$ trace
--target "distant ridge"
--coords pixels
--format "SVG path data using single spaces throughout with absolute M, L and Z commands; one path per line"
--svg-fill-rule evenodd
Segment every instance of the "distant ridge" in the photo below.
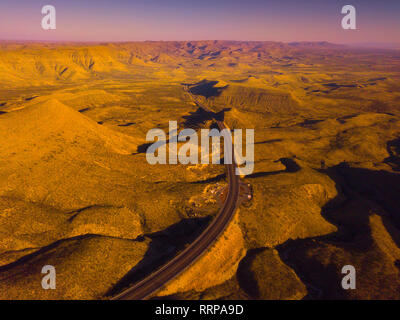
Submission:
M 400 49 L 400 43 L 389 43 L 366 42 L 362 43 L 359 43 L 348 45 L 355 48 L 361 48 L 380 49 Z
M 210 40 L 206 41 L 158 41 L 101 43 L 77 43 L 71 47 L 72 43 L 28 42 L 18 42 L 4 41 L 0 42 L 0 82 L 14 86 L 24 86 L 28 80 L 31 86 L 41 86 L 45 83 L 54 82 L 67 82 L 97 78 L 108 77 L 112 75 L 132 75 L 131 67 L 153 67 L 157 65 L 168 65 L 177 69 L 182 64 L 204 64 L 205 68 L 215 63 L 233 68 L 239 64 L 247 64 L 256 61 L 265 64 L 269 64 L 274 61 L 279 63 L 285 59 L 290 64 L 303 50 L 319 52 L 317 50 L 348 50 L 350 47 L 324 42 L 295 42 L 289 43 L 266 41 L 235 41 Z

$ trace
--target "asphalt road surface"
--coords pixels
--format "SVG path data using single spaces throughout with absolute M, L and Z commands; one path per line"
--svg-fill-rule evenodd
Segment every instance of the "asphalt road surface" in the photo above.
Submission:
M 234 155 L 232 155 L 233 160 L 231 164 L 226 164 L 228 184 L 229 184 L 227 197 L 222 207 L 216 216 L 198 238 L 180 253 L 162 267 L 139 282 L 136 283 L 129 288 L 112 298 L 112 300 L 139 300 L 147 298 L 194 263 L 218 238 L 226 228 L 234 215 L 237 206 L 239 195 L 239 177 L 235 173 L 236 165 L 234 159 Z M 192 96 L 187 87 L 185 87 L 185 91 L 187 91 L 193 101 L 198 106 L 208 112 L 212 112 L 209 109 L 202 105 Z M 217 121 L 218 126 L 220 131 L 226 128 L 225 124 L 221 121 Z M 224 143 L 230 143 L 232 146 L 232 141 Z

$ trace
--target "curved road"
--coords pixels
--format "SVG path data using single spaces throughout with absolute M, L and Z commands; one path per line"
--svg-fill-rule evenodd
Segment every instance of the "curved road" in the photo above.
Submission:
M 239 195 L 239 177 L 235 173 L 236 166 L 233 154 L 233 164 L 226 164 L 227 174 L 229 187 L 227 196 L 225 201 L 217 216 L 213 219 L 209 225 L 201 234 L 198 238 L 180 253 L 162 267 L 139 282 L 112 298 L 112 300 L 137 300 L 144 299 L 148 297 L 182 272 L 191 265 L 208 249 L 227 227 L 235 212 Z M 185 90 L 196 104 L 198 106 L 207 112 L 211 112 L 208 108 L 200 104 L 191 94 L 186 85 Z M 225 124 L 221 121 L 217 121 L 218 126 L 220 131 L 226 128 Z

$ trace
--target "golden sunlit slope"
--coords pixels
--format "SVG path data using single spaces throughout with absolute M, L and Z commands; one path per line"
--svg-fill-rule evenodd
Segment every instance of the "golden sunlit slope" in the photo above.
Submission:
M 8 244 L 8 249 L 23 249 L 25 244 L 19 245 L 19 233 L 24 237 L 37 239 L 41 246 L 63 235 L 75 236 L 87 233 L 99 233 L 113 236 L 133 238 L 137 237 L 145 225 L 148 232 L 160 230 L 179 220 L 181 214 L 169 203 L 179 198 L 185 185 L 177 186 L 167 194 L 162 194 L 166 184 L 155 185 L 153 179 L 169 180 L 172 175 L 177 180 L 185 181 L 185 171 L 175 166 L 166 171 L 148 164 L 143 154 L 136 154 L 138 149 L 137 140 L 131 136 L 120 133 L 98 124 L 80 113 L 53 99 L 38 98 L 24 108 L 0 115 L 0 130 L 4 133 L 1 138 L 2 148 L 0 152 L 1 165 L 0 174 L 0 195 L 6 209 L 11 203 L 13 198 L 21 209 L 10 208 L 9 219 L 3 219 L 5 233 L 13 244 Z M 28 224 L 23 223 L 18 226 L 18 232 L 13 228 L 7 230 L 10 223 L 15 224 L 19 220 L 32 222 L 32 227 L 36 228 L 34 221 L 43 221 L 44 224 L 38 223 L 38 230 L 43 227 L 46 232 L 51 229 L 44 237 L 40 233 L 31 235 L 27 232 Z M 51 222 L 57 215 L 64 225 L 57 225 Z M 44 216 L 53 209 L 54 213 L 49 221 Z M 159 212 L 154 210 L 152 204 L 159 201 Z M 66 217 L 76 216 L 73 220 L 66 222 Z M 152 194 L 160 194 L 155 201 Z M 171 180 L 170 189 L 176 181 Z
M 50 84 L 56 81 L 62 81 L 95 78 L 104 73 L 126 71 L 126 65 L 119 60 L 124 60 L 123 52 L 119 53 L 115 52 L 112 48 L 104 46 L 90 47 L 60 47 L 42 46 L 38 45 L 31 47 L 22 47 L 17 49 L 0 51 L 0 74 L 3 82 L 9 85 L 18 86 L 22 86 L 24 81 L 29 80 L 31 85 Z
M 400 246 L 399 231 L 400 221 L 399 212 L 400 204 L 398 195 L 400 174 L 394 172 L 373 170 L 353 167 L 347 164 L 341 164 L 325 171 L 336 181 L 338 187 L 341 191 L 340 197 L 342 201 L 334 201 L 325 212 L 326 218 L 335 223 L 339 228 L 338 233 L 324 238 L 313 238 L 288 242 L 283 248 L 286 263 L 292 266 L 310 288 L 314 286 L 320 291 L 309 290 L 316 298 L 339 299 L 399 299 L 399 290 L 400 286 L 399 277 Z M 345 291 L 341 287 L 341 268 L 345 265 L 353 265 L 356 269 L 357 281 L 356 290 Z
M 54 99 L 47 100 L 39 98 L 33 103 L 29 103 L 25 108 L 4 114 L 0 118 L 1 142 L 4 147 L 0 152 L 1 163 L 0 210 L 1 249 L 0 254 L 0 282 L 2 299 L 19 298 L 32 299 L 89 298 L 100 297 L 141 259 L 147 249 L 146 243 L 130 242 L 122 238 L 132 239 L 143 233 L 142 218 L 124 198 L 113 179 L 121 182 L 126 173 L 118 173 L 128 162 L 122 159 L 137 149 L 134 139 L 103 127 Z M 41 267 L 46 264 L 56 265 L 59 290 L 49 295 L 37 280 Z M 105 250 L 111 253 L 111 263 L 103 264 Z M 24 271 L 23 280 L 15 275 Z M 125 255 L 121 257 L 121 250 L 125 250 Z M 98 234 L 89 238 L 88 234 Z M 100 276 L 104 281 L 98 282 Z
M 102 299 L 109 289 L 133 267 L 142 260 L 147 250 L 149 241 L 136 241 L 90 235 L 58 241 L 30 254 L 12 264 L 0 268 L 0 299 L 56 300 L 63 299 Z M 42 267 L 49 264 L 56 268 L 57 274 L 56 278 L 57 284 L 56 290 L 44 290 L 41 285 L 42 277 Z
M 53 140 L 67 143 L 68 144 L 77 139 L 82 143 L 86 143 L 90 144 L 92 148 L 98 147 L 112 150 L 118 153 L 125 154 L 133 153 L 137 147 L 133 138 L 124 136 L 99 125 L 78 112 L 54 99 L 49 100 L 38 98 L 34 102 L 23 108 L 9 113 L 3 114 L 0 120 L 0 128 L 3 133 L 1 139 L 1 143 L 6 147 L 1 150 L 1 155 L 10 159 L 11 154 L 23 158 L 23 152 L 33 151 L 32 154 L 36 157 L 41 157 L 48 152 L 48 149 L 52 147 Z M 37 159 L 28 159 L 31 161 Z
M 121 93 L 115 94 L 98 89 L 90 89 L 88 86 L 87 90 L 83 90 L 84 87 L 77 91 L 71 92 L 71 90 L 58 92 L 59 93 L 54 94 L 54 98 L 76 110 L 82 110 L 86 108 L 97 107 L 106 105 L 115 104 L 125 100 L 126 101 L 128 97 Z
M 1 142 L 4 147 L 0 150 L 1 166 L 0 200 L 8 215 L 2 218 L 2 235 L 3 249 L 13 250 L 47 244 L 64 234 L 77 235 L 76 227 L 88 232 L 96 230 L 96 223 L 88 220 L 86 230 L 74 222 L 67 225 L 73 229 L 66 231 L 62 224 L 72 214 L 67 214 L 68 210 L 94 205 L 107 208 L 112 211 L 113 205 L 119 208 L 113 215 L 124 220 L 126 215 L 139 221 L 138 214 L 117 205 L 111 195 L 118 190 L 112 190 L 112 185 L 107 186 L 100 175 L 105 174 L 105 182 L 113 177 L 105 173 L 125 164 L 125 158 L 138 148 L 133 138 L 112 131 L 99 125 L 56 100 L 38 100 L 25 108 L 1 115 L 0 120 Z M 131 237 L 141 232 L 140 224 L 132 223 Z M 104 230 L 110 235 L 121 234 L 121 230 Z M 16 205 L 8 207 L 13 202 L 9 199 L 14 199 Z
M 173 166 L 166 170 L 162 167 L 150 166 L 139 149 L 145 138 L 122 133 L 100 124 L 54 98 L 71 103 L 72 96 L 59 93 L 55 93 L 25 102 L 0 114 L 1 143 L 5 147 L 0 150 L 0 280 L 2 288 L 12 287 L 12 290 L 2 290 L 2 298 L 44 299 L 77 298 L 101 298 L 137 264 L 146 266 L 156 258 L 175 251 L 174 240 L 162 241 L 164 250 L 156 251 L 149 245 L 152 234 L 165 229 L 185 218 L 190 214 L 188 201 L 193 193 L 201 192 L 205 187 L 200 184 L 187 188 L 185 167 Z M 43 290 L 37 281 L 42 263 L 56 265 L 60 291 L 50 293 Z M 102 105 L 93 100 L 90 104 L 101 109 Z M 17 275 L 23 271 L 26 276 L 21 280 Z M 207 208 L 203 208 L 203 214 L 208 215 Z M 80 99 L 81 95 L 77 94 L 75 99 Z M 94 283 L 101 277 L 101 283 Z M 113 251 L 104 256 L 109 249 Z M 129 254 L 122 253 L 131 250 Z
M 204 284 L 193 287 L 189 282 L 205 276 L 194 266 L 168 287 L 170 291 L 162 292 L 176 298 L 192 299 L 213 298 L 266 298 L 277 297 L 285 299 L 311 297 L 363 299 L 372 297 L 381 298 L 394 298 L 398 292 L 399 282 L 393 280 L 398 271 L 398 241 L 394 234 L 398 220 L 398 202 L 393 194 L 398 192 L 398 175 L 391 170 L 398 171 L 398 138 L 400 134 L 398 111 L 399 105 L 395 103 L 389 107 L 393 114 L 380 109 L 380 102 L 370 103 L 370 109 L 360 104 L 342 105 L 343 101 L 353 103 L 346 95 L 350 97 L 378 92 L 352 85 L 345 85 L 334 90 L 337 94 L 325 98 L 327 104 L 317 105 L 318 98 L 309 103 L 303 99 L 297 104 L 300 94 L 294 100 L 291 91 L 269 88 L 267 82 L 249 79 L 237 81 L 203 80 L 190 87 L 191 93 L 210 108 L 221 112 L 230 128 L 255 128 L 255 172 L 245 178 L 253 187 L 253 199 L 248 207 L 241 208 L 239 214 L 240 226 L 247 251 L 246 257 L 240 261 L 236 274 L 222 284 L 210 278 L 209 287 Z M 341 268 L 350 259 L 364 278 L 364 289 L 355 294 L 345 292 L 340 286 Z M 340 163 L 350 165 L 350 170 L 366 170 L 360 177 L 346 176 L 342 182 L 329 171 Z M 362 227 L 365 218 L 378 209 L 385 222 L 382 226 L 371 225 L 372 233 L 376 243 L 371 244 L 369 230 Z M 207 256 L 214 265 L 228 260 L 230 266 L 235 256 L 220 256 L 211 249 Z M 272 272 L 268 266 L 275 266 L 284 277 L 267 277 L 263 272 Z M 386 92 L 387 88 L 381 87 L 375 99 L 385 99 L 390 95 Z M 358 186 L 371 186 L 354 194 L 354 182 Z M 370 175 L 383 177 L 378 184 L 370 179 Z M 287 79 L 295 82 L 296 77 L 289 75 Z M 376 267 L 382 258 L 382 268 Z M 232 243 L 231 252 L 238 248 Z M 270 254 L 273 248 L 278 254 Z M 383 276 L 391 280 L 382 281 Z M 373 288 L 374 292 L 369 292 L 367 288 Z
M 400 120 L 400 54 L 396 51 L 359 50 L 327 43 L 298 43 L 211 41 L 174 41 L 97 44 L 0 43 L 0 251 L 0 298 L 101 298 L 115 293 L 152 272 L 194 240 L 218 210 L 220 202 L 216 195 L 226 187 L 224 167 L 217 165 L 149 165 L 146 160 L 146 132 L 154 127 L 168 131 L 168 121 L 177 120 L 180 128 L 209 128 L 212 120 L 194 105 L 182 84 L 195 84 L 190 89 L 197 99 L 219 114 L 230 128 L 255 129 L 255 170 L 243 180 L 251 185 L 254 199 L 241 205 L 232 223 L 209 251 L 157 295 L 188 299 L 262 299 L 347 298 L 351 299 L 395 297 L 398 292 L 399 239 L 394 235 L 399 232 L 398 187 Z M 359 282 L 363 287 L 354 294 L 340 290 L 341 266 L 352 262 L 365 279 Z M 46 264 L 57 266 L 58 291 L 45 291 L 40 288 L 41 267 Z

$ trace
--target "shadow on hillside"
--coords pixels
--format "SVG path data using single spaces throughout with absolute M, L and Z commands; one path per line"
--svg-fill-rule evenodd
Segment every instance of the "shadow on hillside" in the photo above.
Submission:
M 271 140 L 266 140 L 253 143 L 256 145 L 259 144 L 267 144 L 271 143 L 280 142 L 284 140 L 282 139 L 269 139 Z
M 226 173 L 222 173 L 224 174 L 220 174 L 214 177 L 203 180 L 196 181 L 190 182 L 188 183 L 191 184 L 206 184 L 219 182 L 226 179 Z
M 283 173 L 293 173 L 297 172 L 302 169 L 301 168 L 296 162 L 294 159 L 290 158 L 282 158 L 274 162 L 280 162 L 286 167 L 285 170 L 272 171 L 268 172 L 256 172 L 245 177 L 248 178 L 256 178 L 268 176 L 275 175 Z
M 189 92 L 195 95 L 199 95 L 205 97 L 205 98 L 218 97 L 222 92 L 222 91 L 228 87 L 228 85 L 227 85 L 223 87 L 215 87 L 215 85 L 219 83 L 216 81 L 203 80 L 195 84 L 191 85 L 190 84 Z
M 323 254 L 325 246 L 331 244 L 343 251 L 351 257 L 357 257 L 377 249 L 372 237 L 369 218 L 372 213 L 379 214 L 387 231 L 396 245 L 400 248 L 400 174 L 352 167 L 344 162 L 336 166 L 321 171 L 329 176 L 336 184 L 338 196 L 323 207 L 321 213 L 326 220 L 337 227 L 337 231 L 328 235 L 296 240 L 289 240 L 285 243 L 277 247 L 282 260 L 294 270 L 307 287 L 309 294 L 306 299 L 322 298 L 327 299 L 348 299 L 348 292 L 341 287 L 342 278 L 340 260 L 333 259 L 326 263 L 322 264 L 323 258 L 317 259 L 314 255 Z M 373 266 L 381 261 L 368 261 Z M 372 256 L 380 257 L 373 252 Z M 395 266 L 398 268 L 399 260 Z M 342 257 L 345 261 L 347 257 Z
M 394 171 L 400 171 L 400 138 L 387 142 L 387 150 L 390 156 L 383 160 L 385 161 L 384 162 L 390 165 Z
M 120 127 L 127 127 L 131 126 L 135 124 L 135 122 L 127 122 L 129 123 L 119 124 L 117 125 Z
M 231 110 L 230 108 L 225 108 L 217 113 L 213 112 L 209 112 L 199 107 L 196 111 L 192 112 L 190 112 L 188 116 L 183 116 L 184 121 L 183 126 L 186 128 L 198 129 L 203 127 L 206 123 L 207 121 L 211 121 L 213 120 L 218 121 L 222 121 L 223 123 L 225 116 L 225 112 L 227 112 Z M 217 128 L 218 130 L 218 128 L 215 123 L 213 123 L 210 129 Z
M 246 293 L 254 299 L 260 298 L 260 293 L 257 281 L 254 277 L 254 274 L 251 269 L 253 262 L 257 255 L 265 250 L 265 248 L 255 248 L 257 249 L 252 249 L 248 251 L 245 257 L 240 261 L 237 272 L 237 279 L 240 286 Z
M 40 96 L 35 95 L 37 96 L 32 96 L 25 99 L 25 101 L 30 101 L 35 99 L 39 97 Z
M 224 109 L 216 113 L 215 114 L 215 120 L 223 122 L 225 119 L 225 112 L 228 112 L 232 109 L 230 108 L 224 108 Z
M 34 252 L 24 256 L 13 262 L 6 265 L 0 266 L 0 281 L 2 278 L 2 272 L 4 272 L 19 266 L 21 266 L 26 269 L 31 269 L 32 267 L 37 265 L 36 260 L 37 257 L 44 256 L 52 251 L 60 245 L 66 242 L 70 242 L 76 240 L 83 240 L 92 238 L 96 238 L 96 237 L 100 238 L 103 236 L 91 234 L 87 234 L 85 235 L 77 236 L 66 239 L 62 239 L 54 242 L 49 245 L 43 247 Z M 40 266 L 40 270 L 41 268 L 43 266 Z
M 177 135 L 175 135 L 166 140 L 160 140 L 138 145 L 137 150 L 137 152 L 132 155 L 134 155 L 144 153 L 146 153 L 149 147 L 154 144 L 155 146 L 155 147 L 159 148 L 164 145 L 168 145 L 170 143 L 171 139 L 177 139 Z M 175 132 L 171 132 L 172 134 L 177 133 Z
M 212 121 L 215 117 L 215 113 L 211 112 L 208 112 L 203 109 L 199 107 L 196 111 L 192 112 L 190 112 L 188 116 L 183 116 L 184 121 L 183 126 L 186 128 L 198 129 L 205 125 L 207 121 Z
M 317 124 L 324 121 L 325 120 L 309 119 L 305 119 L 303 122 L 298 124 L 298 125 L 302 127 L 305 127 L 314 126 L 312 125 Z
M 211 217 L 203 217 L 201 218 L 197 218 L 185 219 L 176 224 L 169 227 L 165 230 L 146 235 L 151 241 L 148 249 L 142 260 L 133 268 L 113 287 L 105 295 L 109 297 L 115 295 L 135 283 L 143 279 L 160 268 L 162 266 L 170 260 L 197 238 L 210 222 Z M 136 240 L 144 240 L 146 237 L 142 237 Z

